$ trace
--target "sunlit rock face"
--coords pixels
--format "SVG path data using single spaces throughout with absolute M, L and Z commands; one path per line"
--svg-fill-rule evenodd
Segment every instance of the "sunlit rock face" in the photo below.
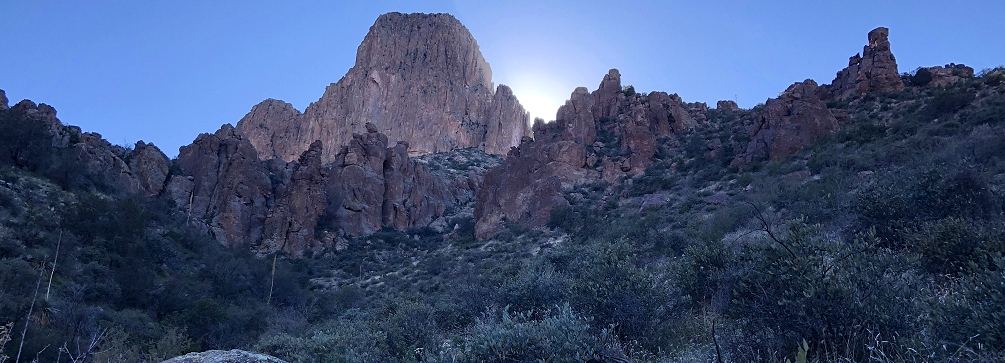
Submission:
M 378 18 L 358 48 L 356 63 L 341 80 L 328 86 L 321 98 L 307 107 L 302 114 L 285 102 L 269 99 L 255 106 L 237 125 L 237 131 L 247 137 L 263 159 L 295 160 L 316 139 L 325 144 L 322 161 L 333 162 L 340 147 L 351 142 L 353 133 L 365 133 L 364 124 L 371 123 L 393 143 L 403 141 L 409 144 L 408 154 L 413 156 L 475 146 L 491 154 L 503 155 L 529 133 L 528 115 L 507 86 L 494 87 L 489 66 L 482 56 L 477 43 L 468 30 L 450 14 L 413 14 L 387 13 Z

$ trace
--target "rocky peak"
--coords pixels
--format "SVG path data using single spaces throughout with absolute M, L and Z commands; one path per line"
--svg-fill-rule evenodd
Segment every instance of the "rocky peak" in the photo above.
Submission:
M 4 91 L 5 90 L 0 89 L 0 110 L 4 110 L 9 108 L 9 101 Z
M 627 93 L 622 89 L 620 71 L 612 68 L 603 78 L 597 89 L 591 93 L 584 87 L 575 88 L 568 101 L 557 111 L 555 122 L 546 123 L 538 118 L 533 126 L 534 139 L 525 139 L 509 153 L 503 162 L 486 173 L 482 187 L 478 191 L 474 213 L 476 220 L 476 237 L 483 239 L 491 237 L 503 228 L 503 221 L 515 222 L 530 227 L 538 227 L 546 224 L 552 208 L 568 204 L 562 194 L 563 189 L 582 183 L 603 179 L 615 184 L 623 175 L 640 175 L 651 162 L 656 152 L 656 138 L 689 130 L 702 120 L 707 107 L 704 103 L 685 104 L 678 95 L 655 91 L 649 94 Z M 602 141 L 599 135 L 605 135 Z
M 792 85 L 778 97 L 767 101 L 763 110 L 755 115 L 754 124 L 749 132 L 751 139 L 745 152 L 737 157 L 733 165 L 744 166 L 754 162 L 769 159 L 775 160 L 795 153 L 820 138 L 838 129 L 838 121 L 830 112 L 823 101 L 818 96 L 818 86 L 815 81 L 809 79 Z
M 341 146 L 349 143 L 355 133 L 362 133 L 367 123 L 371 123 L 392 142 L 405 141 L 409 146 L 408 155 L 419 155 L 475 146 L 492 154 L 504 154 L 524 136 L 529 136 L 528 115 L 507 86 L 494 87 L 491 80 L 491 69 L 480 53 L 477 43 L 468 30 L 450 14 L 413 14 L 387 13 L 378 18 L 358 48 L 356 63 L 341 80 L 328 86 L 323 96 L 301 114 L 287 104 L 271 99 L 258 105 L 237 124 L 238 131 L 247 136 L 263 159 L 276 158 L 292 162 L 317 139 L 327 145 L 321 159 L 326 162 L 333 161 Z
M 836 77 L 830 85 L 824 86 L 818 90 L 821 99 L 843 99 L 855 94 L 860 94 L 870 92 L 884 92 L 893 93 L 902 91 L 904 87 L 897 66 L 896 60 L 890 49 L 890 43 L 888 39 L 889 31 L 886 27 L 880 27 L 868 32 L 868 44 L 864 47 L 863 52 L 850 57 L 848 67 L 838 72 Z

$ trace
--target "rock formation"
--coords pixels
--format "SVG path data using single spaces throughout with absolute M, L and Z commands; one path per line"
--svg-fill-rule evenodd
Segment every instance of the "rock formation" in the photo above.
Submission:
M 763 110 L 756 114 L 754 124 L 749 132 L 751 139 L 744 153 L 738 156 L 733 165 L 744 166 L 760 160 L 781 158 L 795 153 L 822 137 L 838 129 L 838 121 L 828 110 L 825 103 L 818 96 L 818 85 L 812 80 L 807 79 L 803 82 L 796 83 L 791 86 L 777 98 L 768 100 Z
M 897 66 L 896 60 L 890 49 L 890 43 L 888 39 L 889 29 L 880 27 L 868 32 L 868 45 L 864 46 L 863 53 L 850 57 L 848 67 L 838 72 L 836 77 L 831 84 L 819 88 L 820 98 L 825 99 L 843 99 L 855 94 L 861 94 L 869 92 L 881 92 L 894 93 L 902 91 L 904 87 Z
M 263 354 L 250 352 L 235 349 L 229 351 L 213 350 L 202 352 L 195 352 L 169 359 L 161 363 L 288 363 L 275 357 Z
M 0 91 L 0 110 L 5 110 L 9 108 L 9 101 L 5 93 L 1 88 Z
M 326 203 L 326 186 L 328 182 L 328 170 L 321 163 L 322 146 L 320 141 L 316 141 L 302 154 L 298 160 L 287 165 L 289 177 L 283 177 L 283 183 L 277 186 L 274 195 L 275 203 L 266 217 L 263 243 L 257 249 L 261 251 L 283 250 L 295 256 L 301 256 L 305 251 L 318 250 L 321 246 L 314 240 L 314 230 L 325 209 Z
M 331 166 L 331 178 L 327 186 L 328 202 L 324 217 L 332 228 L 354 236 L 367 235 L 387 226 L 400 230 L 428 225 L 437 217 L 443 214 L 446 208 L 459 202 L 459 191 L 466 188 L 466 182 L 459 185 L 452 185 L 443 179 L 433 176 L 425 165 L 416 162 L 408 157 L 408 144 L 401 141 L 388 148 L 388 137 L 378 132 L 373 124 L 366 124 L 366 134 L 355 134 L 352 141 L 339 152 Z
M 923 72 L 927 73 L 929 80 L 923 85 L 930 87 L 944 87 L 965 79 L 973 78 L 975 74 L 973 68 L 960 64 L 951 63 L 944 66 L 925 67 L 918 70 L 915 76 L 916 78 Z
M 721 111 L 735 111 L 740 110 L 736 102 L 732 100 L 719 100 L 716 105 L 716 110 Z
M 652 92 L 647 95 L 626 92 L 622 89 L 620 72 L 613 68 L 603 79 L 597 90 L 591 93 L 582 87 L 576 89 L 566 103 L 558 111 L 553 123 L 536 122 L 533 128 L 534 139 L 525 138 L 517 148 L 510 151 L 503 163 L 486 173 L 483 186 L 478 191 L 475 209 L 476 235 L 479 239 L 489 238 L 503 229 L 505 220 L 526 226 L 535 227 L 545 225 L 554 206 L 568 205 L 561 191 L 577 184 L 604 179 L 615 184 L 625 175 L 641 175 L 656 153 L 657 138 L 688 130 L 704 119 L 707 108 L 703 103 L 686 104 L 675 94 Z
M 364 132 L 364 124 L 371 123 L 393 143 L 404 140 L 410 147 L 409 156 L 448 151 L 457 148 L 477 147 L 489 153 L 503 155 L 529 133 L 528 115 L 507 86 L 493 87 L 489 65 L 482 57 L 475 39 L 455 18 L 447 14 L 411 14 L 389 13 L 379 17 L 358 48 L 356 63 L 341 80 L 327 87 L 323 96 L 300 114 L 291 105 L 271 99 L 256 105 L 237 125 L 238 132 L 246 136 L 258 151 L 261 159 L 279 158 L 287 162 L 295 159 L 317 139 L 326 146 L 321 158 L 325 163 L 334 161 L 339 148 L 352 140 L 354 133 Z
M 182 174 L 172 176 L 167 189 L 177 205 L 187 212 L 192 220 L 205 221 L 213 236 L 220 242 L 230 246 L 248 246 L 263 240 L 265 221 L 273 201 L 273 187 L 268 168 L 258 159 L 257 152 L 248 140 L 236 132 L 232 126 L 226 125 L 213 134 L 202 134 L 190 145 L 181 147 L 177 161 Z
M 56 116 L 56 110 L 45 103 L 37 104 L 29 100 L 23 100 L 11 108 L 2 108 L 1 111 L 18 113 L 22 117 L 32 121 L 31 127 L 41 128 L 42 139 L 48 141 L 34 140 L 30 142 L 44 142 L 48 145 L 35 145 L 39 147 L 50 147 L 52 159 L 45 167 L 59 168 L 62 181 L 75 180 L 79 181 L 86 180 L 88 185 L 93 186 L 110 193 L 120 195 L 145 194 L 151 196 L 158 195 L 166 182 L 170 161 L 156 146 L 139 141 L 132 150 L 117 145 L 113 145 L 96 133 L 82 133 L 79 127 L 64 125 Z M 3 107 L 7 105 L 5 96 L 0 102 Z

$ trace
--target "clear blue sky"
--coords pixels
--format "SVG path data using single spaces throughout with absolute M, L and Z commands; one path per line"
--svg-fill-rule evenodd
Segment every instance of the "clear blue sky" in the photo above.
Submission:
M 170 156 L 202 132 L 212 132 L 225 123 L 236 123 L 253 105 L 268 97 L 286 100 L 301 110 L 321 96 L 326 85 L 338 81 L 353 64 L 356 48 L 377 16 L 385 12 L 447 12 L 453 14 L 473 33 L 493 70 L 495 83 L 509 84 L 534 116 L 552 119 L 556 109 L 578 85 L 594 89 L 609 68 L 620 68 L 624 82 L 643 92 L 656 90 L 679 94 L 687 101 L 715 102 L 720 99 L 734 99 L 747 108 L 776 95 L 790 84 L 810 77 L 826 84 L 866 42 L 866 32 L 880 25 L 891 28 L 892 49 L 903 73 L 921 66 L 963 63 L 979 69 L 1005 64 L 1005 1 L 703 1 L 559 1 L 546 3 L 527 1 L 366 1 L 172 1 L 163 0 L 81 1 L 4 0 L 0 2 L 0 86 L 14 103 L 25 98 L 55 106 L 61 121 L 100 133 L 113 143 L 154 142 Z

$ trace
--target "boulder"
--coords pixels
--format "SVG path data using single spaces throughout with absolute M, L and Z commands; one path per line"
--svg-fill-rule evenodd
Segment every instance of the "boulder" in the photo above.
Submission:
M 230 351 L 217 350 L 213 350 L 202 352 L 195 352 L 165 360 L 161 363 L 287 363 L 287 362 L 272 356 L 235 349 Z
M 736 102 L 732 100 L 719 100 L 716 105 L 716 110 L 721 112 L 725 111 L 729 111 L 731 112 L 739 110 L 739 108 Z
M 139 182 L 140 187 L 150 196 L 155 196 L 160 194 L 164 187 L 168 177 L 171 162 L 164 153 L 152 143 L 148 144 L 142 141 L 138 141 L 131 152 L 129 152 L 128 165 L 132 173 Z

